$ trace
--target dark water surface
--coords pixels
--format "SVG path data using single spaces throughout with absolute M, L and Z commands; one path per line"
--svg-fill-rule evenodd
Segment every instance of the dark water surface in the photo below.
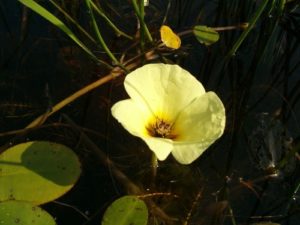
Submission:
M 127 97 L 122 85 L 122 79 L 117 79 L 83 96 L 49 118 L 43 126 L 21 135 L 0 136 L 1 145 L 5 146 L 9 143 L 18 143 L 29 140 L 46 140 L 58 142 L 71 147 L 78 155 L 82 163 L 83 171 L 80 180 L 72 190 L 56 202 L 52 202 L 42 206 L 56 218 L 59 225 L 68 224 L 100 224 L 104 210 L 115 199 L 127 193 L 126 186 L 95 155 L 90 146 L 82 141 L 73 125 L 68 122 L 67 117 L 83 128 L 92 140 L 118 167 L 130 179 L 146 193 L 167 193 L 171 195 L 153 199 L 171 216 L 180 219 L 173 224 L 182 224 L 194 203 L 191 217 L 188 224 L 249 224 L 257 222 L 270 221 L 285 225 L 300 225 L 300 202 L 297 187 L 300 183 L 299 156 L 289 152 L 299 150 L 300 128 L 300 70 L 299 29 L 296 25 L 299 20 L 299 6 L 292 2 L 286 8 L 285 14 L 278 16 L 274 11 L 264 13 L 254 29 L 236 53 L 225 62 L 223 60 L 241 33 L 240 29 L 221 33 L 221 40 L 213 46 L 207 47 L 199 44 L 192 35 L 183 39 L 182 48 L 175 53 L 169 53 L 165 56 L 187 69 L 201 81 L 207 90 L 215 91 L 220 97 L 226 108 L 227 118 L 225 134 L 197 160 L 189 166 L 178 165 L 170 156 L 166 161 L 159 163 L 158 172 L 155 183 L 151 182 L 151 155 L 146 145 L 140 140 L 130 135 L 111 117 L 110 108 L 113 103 Z M 94 62 L 59 30 L 29 10 L 24 9 L 17 1 L 1 0 L 0 5 L 0 100 L 0 133 L 23 128 L 35 118 L 50 109 L 57 102 L 107 73 L 108 69 Z M 187 1 L 173 0 L 165 23 L 179 33 L 196 24 L 203 24 L 215 27 L 227 26 L 247 21 L 261 1 L 231 1 Z M 105 8 L 126 32 L 134 34 L 136 25 L 136 19 L 128 2 L 119 0 L 108 5 L 103 3 Z M 146 10 L 146 17 L 151 31 L 156 34 L 164 18 L 168 5 L 167 1 L 150 1 L 150 6 Z M 105 38 L 118 57 L 128 46 L 128 42 L 115 36 L 110 30 L 105 27 Z M 66 1 L 73 9 L 74 14 L 84 25 L 88 26 L 85 11 L 71 1 Z M 96 49 L 94 54 L 107 60 L 103 53 Z M 88 221 L 74 209 L 74 206 L 87 216 Z M 157 224 L 169 224 L 159 218 Z M 118 10 L 119 16 L 110 7 Z

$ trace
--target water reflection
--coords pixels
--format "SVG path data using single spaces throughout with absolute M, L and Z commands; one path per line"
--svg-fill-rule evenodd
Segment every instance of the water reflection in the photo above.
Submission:
M 287 130 L 282 123 L 278 118 L 274 117 L 268 113 L 264 112 L 257 115 L 257 125 L 254 129 L 250 137 L 249 142 L 250 145 L 249 152 L 250 157 L 254 165 L 257 169 L 262 170 L 277 177 L 280 176 L 285 176 L 291 174 L 295 170 L 296 166 L 296 162 L 295 157 L 288 156 L 288 154 L 292 148 L 293 138 L 289 135 Z M 279 163 L 287 157 L 289 157 L 288 158 L 285 164 L 279 167 Z

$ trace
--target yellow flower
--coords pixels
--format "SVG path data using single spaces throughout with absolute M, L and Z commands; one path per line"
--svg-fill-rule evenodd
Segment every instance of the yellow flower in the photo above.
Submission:
M 162 25 L 160 29 L 161 41 L 169 48 L 176 49 L 180 48 L 181 44 L 181 40 L 179 36 L 174 33 L 171 28 L 165 25 Z
M 126 129 L 133 135 L 143 139 L 159 160 L 165 160 L 170 152 L 178 162 L 182 164 L 189 164 L 195 160 L 217 139 L 223 134 L 225 123 L 225 110 L 221 101 L 214 92 L 206 92 L 201 83 L 187 71 L 176 65 L 158 64 L 148 64 L 128 74 L 124 82 L 125 89 L 131 98 L 117 102 L 112 108 L 112 114 L 122 125 Z

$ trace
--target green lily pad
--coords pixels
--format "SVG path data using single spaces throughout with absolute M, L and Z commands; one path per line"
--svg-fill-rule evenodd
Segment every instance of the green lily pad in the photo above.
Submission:
M 146 225 L 148 220 L 148 212 L 146 204 L 141 200 L 135 196 L 125 196 L 118 199 L 111 204 L 106 211 L 103 217 L 102 224 L 103 225 Z
M 9 201 L 5 202 L 1 202 L 0 205 L 0 224 L 7 225 L 55 225 L 56 223 L 53 217 L 45 211 L 39 207 L 27 202 L 12 201 Z
M 28 142 L 19 144 L 12 147 L 0 154 L 0 182 L 1 186 L 0 191 L 0 201 L 13 200 L 27 201 L 37 205 L 54 200 L 62 195 L 71 189 L 79 178 L 81 170 L 78 158 L 70 148 L 60 144 L 42 141 L 36 141 L 34 142 Z
M 193 28 L 193 32 L 196 38 L 200 43 L 205 45 L 207 46 L 212 44 L 218 41 L 219 39 L 219 33 L 212 28 L 205 26 L 198 25 Z

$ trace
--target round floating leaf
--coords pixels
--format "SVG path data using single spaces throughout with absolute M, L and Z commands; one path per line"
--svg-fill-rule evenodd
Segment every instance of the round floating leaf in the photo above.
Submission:
M 125 196 L 118 199 L 111 204 L 108 208 L 105 213 L 102 221 L 102 225 L 145 225 L 147 224 L 148 216 L 148 212 L 146 204 L 135 196 Z
M 207 45 L 207 46 L 212 44 L 218 41 L 219 39 L 219 33 L 210 27 L 197 25 L 193 28 L 193 32 L 197 40 L 202 44 Z
M 54 200 L 70 190 L 78 179 L 80 175 L 80 163 L 77 157 L 71 149 L 63 145 L 44 141 L 37 141 L 35 142 L 28 142 L 16 145 L 8 149 L 1 154 L 0 155 L 0 182 L 1 186 L 0 191 L 0 201 L 11 200 L 18 200 L 31 202 L 37 205 Z
M 45 211 L 39 207 L 27 202 L 13 201 L 6 201 L 8 202 L 4 202 L 0 203 L 0 224 L 7 225 L 56 225 L 55 221 L 51 215 L 50 215 Z

